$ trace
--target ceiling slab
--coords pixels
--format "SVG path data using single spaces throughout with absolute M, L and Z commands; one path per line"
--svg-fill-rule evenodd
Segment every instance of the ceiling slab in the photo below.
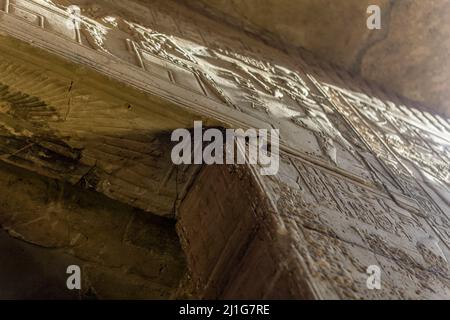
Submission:
M 305 48 L 321 58 L 325 59 L 397 93 L 416 102 L 426 110 L 450 117 L 450 54 L 450 2 L 446 0 L 413 1 L 405 0 L 348 0 L 344 1 L 322 0 L 248 0 L 244 1 L 226 0 L 179 0 L 196 9 L 256 34 L 271 43 Z M 368 30 L 366 26 L 367 7 L 372 4 L 378 4 L 382 11 L 382 30 Z

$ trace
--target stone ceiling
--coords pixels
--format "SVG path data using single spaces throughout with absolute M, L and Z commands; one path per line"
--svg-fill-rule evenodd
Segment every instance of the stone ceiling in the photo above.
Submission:
M 308 49 L 318 56 L 360 75 L 421 104 L 423 108 L 450 117 L 450 22 L 450 0 L 347 0 L 343 1 L 327 0 L 201 0 L 179 0 L 202 11 L 257 34 L 261 36 L 272 43 L 277 42 Z M 382 10 L 382 30 L 369 31 L 366 26 L 367 15 L 366 10 L 370 4 L 379 4 Z

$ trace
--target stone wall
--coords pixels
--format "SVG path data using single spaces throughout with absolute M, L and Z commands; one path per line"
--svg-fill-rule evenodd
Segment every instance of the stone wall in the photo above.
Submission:
M 450 116 L 450 109 L 447 83 L 450 65 L 448 43 L 450 28 L 448 22 L 450 15 L 450 3 L 445 0 L 428 0 L 424 1 L 410 0 L 347 0 L 343 1 L 325 0 L 248 0 L 244 1 L 222 0 L 182 0 L 183 3 L 219 20 L 226 22 L 248 31 L 282 48 L 299 47 L 309 50 L 318 56 L 367 79 L 378 83 L 418 103 L 424 110 Z M 367 10 L 369 5 L 380 5 L 382 29 L 373 31 L 366 28 Z
M 173 221 L 151 215 L 116 201 L 111 201 L 101 194 L 83 190 L 57 180 L 43 177 L 22 169 L 2 163 L 0 167 L 1 186 L 0 209 L 2 260 L 0 267 L 0 277 L 2 284 L 1 299 L 168 299 L 176 294 L 179 284 L 185 273 L 185 261 L 176 235 Z M 66 270 L 69 265 L 77 265 L 81 267 L 82 276 L 81 291 L 69 291 L 66 286 Z
M 415 108 L 396 95 L 314 58 L 305 51 L 287 52 L 172 2 L 152 1 L 150 6 L 134 1 L 47 1 L 13 0 L 0 2 L 0 94 L 1 164 L 23 172 L 19 190 L 4 198 L 2 227 L 20 241 L 63 242 L 63 253 L 95 263 L 93 280 L 97 278 L 99 297 L 137 297 L 135 283 L 149 283 L 145 297 L 358 299 L 365 298 L 449 298 L 450 220 L 450 121 Z M 227 166 L 175 166 L 170 159 L 170 133 L 177 128 L 192 128 L 194 120 L 202 120 L 205 127 L 279 129 L 281 160 L 279 174 L 264 177 L 253 165 Z M 368 266 L 381 268 L 382 289 L 370 290 L 366 285 Z M 79 224 L 80 237 L 65 238 L 65 224 L 60 215 Z M 174 220 L 189 269 L 184 278 L 183 261 L 172 230 Z M 93 235 L 88 247 L 75 251 L 64 242 L 82 241 L 85 234 Z M 36 201 L 21 203 L 34 179 L 40 182 L 29 191 L 40 195 Z M 24 219 L 14 223 L 15 207 L 30 206 Z M 73 18 L 65 7 L 70 4 L 80 5 L 82 16 Z M 38 232 L 40 223 L 49 223 L 48 234 Z M 61 191 L 61 198 L 55 196 L 54 188 Z

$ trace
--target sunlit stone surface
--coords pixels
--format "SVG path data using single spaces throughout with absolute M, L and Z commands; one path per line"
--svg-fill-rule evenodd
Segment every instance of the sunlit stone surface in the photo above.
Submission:
M 9 283 L 7 296 L 22 297 L 109 298 L 303 298 L 307 299 L 450 298 L 450 169 L 450 121 L 418 110 L 396 97 L 302 53 L 288 54 L 177 4 L 157 1 L 146 7 L 134 1 L 88 1 L 0 0 L 0 173 L 1 177 L 0 220 L 3 231 L 0 242 L 12 251 L 1 251 L 8 263 L 0 268 L 0 279 L 11 273 L 20 280 L 24 273 L 33 275 L 32 280 L 17 287 Z M 257 167 L 244 165 L 174 166 L 170 158 L 170 133 L 177 128 L 192 128 L 194 120 L 202 120 L 207 128 L 280 128 L 281 168 L 276 176 L 261 176 Z M 64 291 L 65 268 L 68 263 L 82 265 L 84 286 L 79 296 Z M 368 266 L 380 266 L 382 283 L 380 290 L 369 290 L 366 285 Z M 29 267 L 33 262 L 63 276 L 47 277 Z M 81 21 L 68 14 L 67 5 L 81 6 Z M 33 259 L 18 254 L 24 245 Z M 49 293 L 36 289 L 51 283 Z
M 446 0 L 413 1 L 409 0 L 347 0 L 343 1 L 323 0 L 179 0 L 189 6 L 221 21 L 225 21 L 246 30 L 282 48 L 293 47 L 306 48 L 321 58 L 332 62 L 365 78 L 376 82 L 393 91 L 418 103 L 425 111 L 437 112 L 450 118 L 450 72 L 449 46 L 450 32 L 450 2 Z M 378 5 L 381 10 L 381 30 L 370 31 L 366 26 L 367 9 L 369 5 Z

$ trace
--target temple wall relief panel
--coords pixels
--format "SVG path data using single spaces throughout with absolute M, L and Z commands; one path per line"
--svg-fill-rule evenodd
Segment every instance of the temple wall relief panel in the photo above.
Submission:
M 173 4 L 156 1 L 150 8 L 131 1 L 129 7 L 119 0 L 99 1 L 100 5 L 81 0 L 72 2 L 78 7 L 68 7 L 55 0 L 0 0 L 0 155 L 2 162 L 102 193 L 108 197 L 148 212 L 179 219 L 178 225 L 192 274 L 205 291 L 199 294 L 204 297 L 237 297 L 245 292 L 254 297 L 277 297 L 277 293 L 291 297 L 314 298 L 383 298 L 450 297 L 450 121 L 410 107 L 400 99 L 394 99 L 371 85 L 354 79 L 301 53 L 274 49 L 240 31 L 214 22 Z M 280 129 L 280 171 L 275 176 L 262 176 L 251 166 L 223 168 L 176 167 L 170 160 L 170 133 L 176 128 L 192 128 L 194 120 L 203 120 L 208 127 Z M 385 291 L 368 291 L 366 287 L 366 267 L 378 264 L 385 272 Z M 207 249 L 202 241 L 218 233 L 221 240 Z M 249 285 L 268 273 L 272 282 Z M 239 253 L 230 249 L 230 243 L 239 245 Z M 210 189 L 226 195 L 222 197 L 206 192 Z M 239 217 L 238 201 L 246 211 Z M 208 180 L 218 176 L 218 187 Z M 236 187 L 225 189 L 225 181 Z M 214 204 L 214 210 L 208 210 L 208 203 Z M 202 221 L 201 229 L 196 224 L 197 218 Z M 200 201 L 202 192 L 207 200 Z

